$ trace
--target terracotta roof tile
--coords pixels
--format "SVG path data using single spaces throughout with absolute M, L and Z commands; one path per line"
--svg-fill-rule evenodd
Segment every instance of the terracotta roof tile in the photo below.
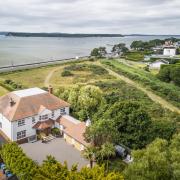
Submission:
M 38 114 L 41 106 L 43 106 L 48 109 L 51 110 L 55 110 L 59 108 L 65 107 L 69 107 L 71 105 L 70 104 L 66 102 L 47 92 L 35 95 L 24 97 L 20 97 L 15 94 L 12 92 L 4 96 L 0 97 L 0 113 L 8 119 L 8 120 L 13 121 L 14 121 L 28 117 L 33 116 Z M 12 106 L 10 105 L 10 101 L 11 97 L 14 102 L 14 105 Z
M 77 141 L 86 146 L 89 144 L 85 141 L 83 133 L 84 135 L 86 128 L 86 123 L 84 122 L 79 121 L 79 123 L 74 123 L 69 120 L 68 119 L 68 115 L 63 116 L 59 117 L 56 121 L 62 125 L 63 125 L 65 129 L 63 131 L 68 135 Z M 70 115 L 69 117 L 71 118 Z
M 54 121 L 50 119 L 46 121 L 40 121 L 36 123 L 33 127 L 35 129 L 43 130 L 49 128 L 50 128 L 54 125 Z

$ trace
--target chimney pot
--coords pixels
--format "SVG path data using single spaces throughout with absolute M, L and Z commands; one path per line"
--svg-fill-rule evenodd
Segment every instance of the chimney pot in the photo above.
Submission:
M 53 87 L 50 85 L 49 84 L 48 91 L 50 94 L 53 94 Z
M 10 99 L 10 106 L 12 107 L 15 103 L 15 102 L 11 97 Z

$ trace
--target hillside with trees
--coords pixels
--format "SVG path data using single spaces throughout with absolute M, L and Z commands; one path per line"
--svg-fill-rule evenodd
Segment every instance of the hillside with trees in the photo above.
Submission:
M 173 83 L 178 86 L 180 86 L 180 64 L 176 63 L 178 64 L 165 65 L 161 66 L 161 68 L 157 76 L 160 80 L 168 83 Z

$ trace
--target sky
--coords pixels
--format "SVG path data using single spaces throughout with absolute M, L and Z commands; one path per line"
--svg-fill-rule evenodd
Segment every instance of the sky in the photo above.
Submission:
M 129 34 L 180 34 L 180 0 L 0 0 L 0 31 L 34 32 L 52 32 L 75 33 L 106 33 Z

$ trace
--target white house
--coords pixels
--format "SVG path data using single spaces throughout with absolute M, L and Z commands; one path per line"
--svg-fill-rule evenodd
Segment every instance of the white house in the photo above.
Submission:
M 163 48 L 163 55 L 166 56 L 175 56 L 176 54 L 176 47 L 171 41 L 167 41 L 166 43 L 165 41 L 165 44 Z
M 58 98 L 52 94 L 52 88 L 49 88 L 49 93 L 39 88 L 31 88 L 28 89 L 11 92 L 4 96 L 0 97 L 0 131 L 11 141 L 15 141 L 21 143 L 30 142 L 36 140 L 37 134 L 41 132 L 45 133 L 47 135 L 50 133 L 52 128 L 57 127 L 63 131 L 64 137 L 68 136 L 76 142 L 76 140 L 79 144 L 79 150 L 83 150 L 86 143 L 84 140 L 83 134 L 86 128 L 86 122 L 81 122 L 75 119 L 69 115 L 70 104 Z
M 152 69 L 160 69 L 161 65 L 168 64 L 169 64 L 169 62 L 165 60 L 161 59 L 159 60 L 158 60 L 149 64 L 149 68 Z
M 176 47 L 164 47 L 163 51 L 163 55 L 166 56 L 175 56 L 176 54 Z

